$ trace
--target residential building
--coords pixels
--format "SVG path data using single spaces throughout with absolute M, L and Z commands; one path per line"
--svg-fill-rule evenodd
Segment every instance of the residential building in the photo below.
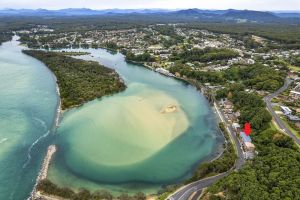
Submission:
M 280 106 L 282 111 L 284 115 L 291 115 L 292 114 L 292 110 L 285 106 Z
M 290 91 L 291 96 L 295 99 L 299 99 L 300 97 L 300 84 L 298 84 L 294 89 Z

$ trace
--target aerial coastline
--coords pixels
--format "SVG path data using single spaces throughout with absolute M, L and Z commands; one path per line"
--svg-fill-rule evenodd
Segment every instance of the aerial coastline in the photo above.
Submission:
M 103 11 L 87 9 L 39 10 L 0 10 L 2 21 L 0 28 L 0 67 L 3 91 L 0 95 L 1 101 L 0 140 L 1 169 L 0 180 L 5 180 L 7 184 L 0 186 L 0 199 L 73 199 L 88 200 L 92 199 L 123 200 L 198 200 L 259 198 L 270 199 L 285 198 L 294 199 L 300 196 L 295 180 L 299 177 L 299 167 L 300 123 L 300 54 L 299 13 L 286 13 L 249 10 L 203 10 L 195 8 L 160 12 L 156 10 L 121 10 Z
M 162 109 L 164 110 L 160 112 L 167 113 L 172 112 L 170 113 L 177 111 L 178 109 L 178 107 L 173 104 L 168 105 L 170 106 L 165 107 L 165 109 Z M 57 91 L 59 91 L 58 89 Z

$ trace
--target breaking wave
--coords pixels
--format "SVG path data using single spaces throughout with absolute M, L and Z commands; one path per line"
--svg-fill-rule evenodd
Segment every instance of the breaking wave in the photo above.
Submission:
M 2 138 L 4 139 L 0 140 L 0 144 L 1 144 L 8 140 L 8 138 Z
M 48 130 L 45 134 L 40 137 L 32 143 L 28 150 L 27 157 L 27 159 L 23 166 L 23 168 L 26 168 L 29 163 L 31 159 L 31 152 L 35 145 L 44 138 L 48 136 L 50 132 L 50 130 Z

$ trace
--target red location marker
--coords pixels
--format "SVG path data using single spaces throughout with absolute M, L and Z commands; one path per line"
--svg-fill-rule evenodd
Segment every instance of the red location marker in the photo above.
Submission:
M 248 123 L 245 123 L 244 127 L 244 131 L 247 136 L 249 136 L 251 133 L 252 132 L 250 123 L 246 122 Z

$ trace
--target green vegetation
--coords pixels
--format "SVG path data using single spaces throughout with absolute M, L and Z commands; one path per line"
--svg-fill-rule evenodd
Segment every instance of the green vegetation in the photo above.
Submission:
M 77 193 L 74 192 L 74 191 L 67 188 L 61 188 L 57 186 L 50 181 L 46 179 L 41 181 L 40 182 L 37 187 L 37 190 L 41 192 L 42 194 L 51 195 L 73 200 L 101 200 L 105 199 L 106 200 L 110 200 L 114 199 L 112 194 L 108 191 L 104 190 L 97 191 L 93 193 L 91 193 L 87 190 L 86 189 L 82 189 Z M 128 196 L 127 194 L 123 194 L 118 197 L 119 200 L 145 200 L 146 198 L 145 194 L 139 192 L 134 196 Z
M 142 54 L 136 55 L 135 55 L 131 52 L 127 52 L 126 55 L 126 59 L 127 61 L 142 62 L 152 62 L 156 60 L 148 53 L 147 52 Z
M 108 42 L 104 44 L 106 45 L 104 47 L 110 50 L 116 51 L 117 49 L 118 51 L 118 45 L 116 43 L 112 42 Z
M 258 154 L 253 161 L 249 162 L 238 172 L 234 172 L 228 176 L 222 179 L 213 185 L 209 187 L 203 199 L 209 200 L 224 199 L 233 200 L 237 199 L 241 200 L 256 199 L 267 200 L 272 199 L 276 200 L 283 199 L 289 200 L 296 199 L 300 196 L 299 188 L 300 180 L 300 152 L 291 138 L 277 131 L 275 127 L 270 125 L 272 118 L 265 108 L 264 103 L 260 97 L 253 93 L 247 93 L 243 91 L 244 86 L 241 84 L 233 84 L 225 89 L 217 91 L 217 98 L 226 97 L 232 100 L 236 109 L 240 110 L 241 115 L 239 119 L 241 124 L 246 121 L 251 122 L 253 129 L 252 138 L 258 152 Z
M 224 75 L 226 79 L 227 80 L 231 80 L 243 82 L 243 84 L 249 88 L 255 89 L 258 90 L 264 90 L 272 92 L 277 90 L 278 89 L 282 86 L 284 82 L 285 72 L 281 71 L 276 71 L 272 68 L 261 64 L 253 64 L 255 65 L 243 66 L 234 66 L 226 70 Z
M 295 58 L 294 63 L 296 66 L 300 67 L 300 56 L 299 56 Z
M 261 98 L 255 94 L 251 93 L 241 92 L 233 92 L 232 100 L 235 106 L 235 109 L 240 109 L 240 112 L 241 116 L 239 117 L 239 121 L 242 125 L 246 122 L 250 122 L 254 130 L 261 130 L 265 129 L 266 124 L 270 122 L 272 118 L 268 111 L 266 110 L 265 105 Z
M 187 183 L 193 182 L 201 179 L 208 176 L 226 172 L 231 169 L 234 165 L 235 161 L 237 157 L 234 147 L 235 146 L 231 143 L 229 134 L 226 129 L 224 123 L 220 123 L 219 126 L 224 135 L 226 142 L 224 149 L 225 149 L 221 157 L 211 162 L 201 163 L 197 169 L 195 171 L 192 178 L 187 181 Z
M 194 79 L 202 83 L 207 83 L 207 82 L 219 84 L 225 83 L 226 80 L 224 78 L 222 73 L 220 72 L 212 72 L 200 71 L 196 71 L 190 67 L 178 64 L 169 69 L 170 72 L 174 74 L 179 73 L 181 76 L 186 77 L 190 79 Z
M 297 72 L 300 72 L 300 67 L 295 66 L 291 65 L 288 66 L 290 70 Z
M 58 53 L 62 53 L 60 54 L 67 56 L 77 56 L 88 55 L 91 53 L 87 52 L 71 52 L 70 52 L 63 51 Z
M 125 89 L 125 85 L 120 79 L 117 73 L 113 70 L 105 67 L 96 62 L 87 61 L 81 60 L 66 56 L 60 53 L 54 52 L 49 52 L 33 50 L 23 50 L 24 53 L 42 61 L 49 69 L 53 71 L 57 78 L 57 82 L 60 88 L 61 97 L 62 103 L 62 109 L 67 109 L 71 107 L 78 106 L 88 101 L 118 92 L 119 92 Z
M 236 200 L 234 199 L 245 200 L 253 199 L 268 200 L 290 200 L 299 199 L 300 195 L 299 184 L 300 186 L 300 154 L 299 150 L 294 144 L 292 139 L 274 130 L 268 129 L 264 131 L 259 131 L 252 136 L 253 139 L 259 153 L 252 162 L 248 162 L 239 172 L 235 172 L 223 179 L 208 188 L 208 193 L 203 198 L 212 200 L 221 199 Z M 219 191 L 223 193 L 223 195 L 218 195 Z
M 221 60 L 234 58 L 240 55 L 236 52 L 230 49 L 216 48 L 211 48 L 199 49 L 195 48 L 190 50 L 185 50 L 184 52 L 180 53 L 173 53 L 172 58 L 172 60 L 177 61 L 179 60 L 183 62 L 183 63 L 190 62 L 198 61 L 201 62 L 207 62 Z
M 281 117 L 281 119 L 288 129 L 292 132 L 293 132 L 294 135 L 300 139 L 300 131 L 295 125 L 295 124 L 287 120 L 286 117 Z
M 243 42 L 244 42 L 246 48 L 255 49 L 260 48 L 258 47 L 262 47 L 262 44 L 256 41 L 250 36 L 247 36 L 243 38 Z
M 218 33 L 223 33 L 230 34 L 240 39 L 242 39 L 246 36 L 256 35 L 267 39 L 276 41 L 278 43 L 269 43 L 267 46 L 270 48 L 294 49 L 300 49 L 300 33 L 299 24 L 295 23 L 270 23 L 266 24 L 254 23 L 233 23 L 225 22 L 219 23 L 209 22 L 197 23 L 193 22 L 188 24 L 182 25 L 182 27 L 189 28 L 193 28 L 203 30 L 207 30 Z
M 28 46 L 26 47 L 33 48 L 39 48 L 38 41 L 34 38 L 32 37 L 28 34 L 21 34 L 20 37 L 19 41 L 23 44 L 25 44 Z
M 170 185 L 166 186 L 163 190 L 159 192 L 158 199 L 159 200 L 166 200 L 168 196 L 172 194 L 179 188 L 185 185 L 182 184 L 178 185 L 178 184 L 176 185 Z
M 264 90 L 272 92 L 280 88 L 284 84 L 285 71 L 276 71 L 270 67 L 259 64 L 240 66 L 234 66 L 224 71 L 218 72 L 213 72 L 199 71 L 187 66 L 180 64 L 178 64 L 170 68 L 170 72 L 175 74 L 177 71 L 181 76 L 185 76 L 188 78 L 194 79 L 202 83 L 208 82 L 218 84 L 224 84 L 228 81 L 234 81 L 243 83 L 247 88 L 259 90 Z
M 163 25 L 157 25 L 159 26 L 155 26 L 154 29 L 155 30 L 159 33 L 159 34 L 168 36 L 172 37 L 177 36 L 177 35 L 173 26 Z
M 218 99 L 227 97 L 229 99 L 233 102 L 235 111 L 236 110 L 240 110 L 240 114 L 239 121 L 240 124 L 244 124 L 246 122 L 250 122 L 253 129 L 257 131 L 266 129 L 267 124 L 268 125 L 272 118 L 268 111 L 267 111 L 265 107 L 265 103 L 263 102 L 262 98 L 254 93 L 248 93 L 243 91 L 244 87 L 242 84 L 233 84 L 228 87 L 217 91 L 216 98 Z
M 4 42 L 11 40 L 12 37 L 12 33 L 0 33 L 0 45 Z
M 300 69 L 300 56 L 293 56 L 291 59 L 291 65 L 292 63 L 295 67 L 295 68 L 299 69 L 295 71 L 299 71 Z
M 165 25 L 161 25 L 159 26 L 155 26 L 154 29 L 155 30 L 160 34 L 166 36 L 168 36 L 168 38 L 162 38 L 162 43 L 166 49 L 174 45 L 178 45 L 176 44 L 181 43 L 184 41 L 184 37 L 178 35 L 175 31 L 174 27 L 172 26 Z

